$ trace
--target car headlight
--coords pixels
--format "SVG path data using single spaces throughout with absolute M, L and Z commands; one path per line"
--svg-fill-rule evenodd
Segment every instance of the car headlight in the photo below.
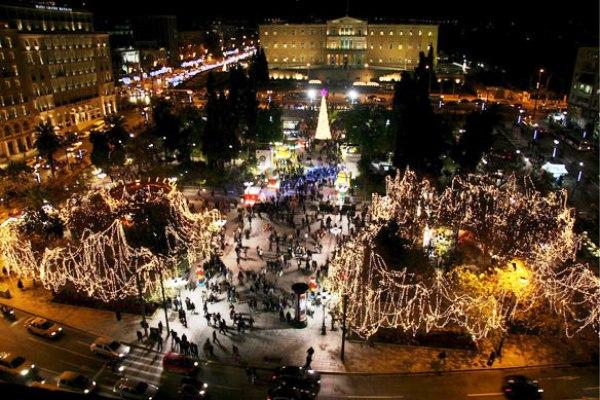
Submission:
M 35 367 L 35 364 L 31 364 L 30 367 L 31 369 L 35 369 L 36 365 Z
M 91 391 L 89 389 L 85 389 L 84 392 L 84 394 L 87 394 Z
M 543 393 L 544 391 L 544 390 L 540 388 L 539 390 L 538 388 L 538 392 L 540 393 Z
M 58 331 L 62 331 L 63 329 L 64 328 L 60 327 L 59 326 Z
M 20 375 L 22 376 L 26 376 L 30 371 L 29 369 L 24 369 L 20 371 Z
M 194 365 L 195 367 L 199 365 L 198 362 L 194 362 Z
M 123 353 L 119 353 L 118 355 L 120 358 L 124 357 L 124 354 Z
M 51 332 L 51 336 L 55 336 L 56 334 L 56 332 Z
M 96 381 L 92 381 L 92 385 L 95 386 L 96 386 Z
M 207 388 L 208 386 L 207 382 L 206 384 L 205 382 L 203 385 L 203 388 Z
M 206 391 L 202 390 L 198 392 L 200 393 L 199 394 L 203 396 L 205 393 L 205 392 Z

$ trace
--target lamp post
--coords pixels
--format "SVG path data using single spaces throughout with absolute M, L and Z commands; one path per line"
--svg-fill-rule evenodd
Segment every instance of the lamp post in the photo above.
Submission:
M 541 81 L 541 77 L 544 72 L 544 68 L 541 68 L 538 73 L 538 79 L 536 85 L 536 97 L 534 100 L 534 107 L 532 117 L 533 120 L 535 120 L 537 109 L 537 103 L 540 91 Z
M 168 315 L 167 306 L 164 287 L 163 276 L 162 266 L 159 266 L 158 270 L 159 272 L 160 283 L 162 299 L 163 307 L 165 318 L 166 326 L 166 330 L 168 334 L 170 333 L 170 329 Z
M 583 162 L 579 162 L 579 169 L 577 177 L 577 183 L 578 183 L 582 180 L 583 170 L 584 163 Z
M 344 294 L 342 298 L 342 333 L 341 354 L 341 361 L 344 362 L 345 356 L 345 341 L 347 326 L 346 328 L 347 316 L 347 309 L 348 295 Z
M 148 336 L 148 332 L 147 327 L 145 307 L 145 302 L 143 298 L 141 282 L 140 283 L 139 273 L 135 274 L 136 283 L 138 291 L 138 295 L 141 307 L 142 319 L 142 324 L 144 331 L 144 336 Z
M 554 158 L 556 157 L 558 148 L 559 142 L 556 138 L 553 142 L 554 144 L 552 154 L 552 158 Z
M 328 300 L 329 302 L 329 297 L 326 292 L 322 291 L 321 294 L 322 309 L 323 315 L 321 331 L 321 335 L 326 335 L 326 307 Z

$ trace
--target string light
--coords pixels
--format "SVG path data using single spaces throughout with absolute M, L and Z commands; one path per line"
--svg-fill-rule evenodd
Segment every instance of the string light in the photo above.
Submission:
M 365 227 L 341 247 L 332 261 L 330 269 L 330 288 L 340 299 L 344 294 L 349 297 L 347 315 L 353 330 L 361 337 L 369 337 L 382 328 L 395 328 L 414 335 L 436 329 L 460 329 L 478 341 L 494 332 L 507 330 L 507 322 L 518 316 L 522 318 L 541 304 L 564 318 L 566 336 L 570 336 L 588 327 L 598 331 L 600 318 L 600 281 L 589 267 L 575 262 L 576 253 L 581 245 L 581 239 L 573 230 L 575 219 L 573 210 L 566 205 L 566 193 L 562 191 L 542 196 L 528 179 L 520 183 L 514 175 L 498 183 L 496 177 L 475 175 L 454 179 L 450 187 L 439 193 L 425 180 L 419 179 L 411 170 L 386 179 L 386 196 L 374 195 L 366 217 Z M 432 275 L 427 270 L 410 272 L 401 266 L 389 266 L 377 252 L 377 235 L 394 221 L 398 236 L 414 246 L 426 245 L 434 228 L 443 227 L 442 232 L 452 231 L 458 239 L 460 232 L 469 232 L 476 240 L 482 254 L 491 260 L 490 264 L 496 267 L 472 276 L 481 285 L 477 291 L 465 284 L 464 279 L 470 269 L 453 266 L 448 272 L 438 267 Z M 471 270 L 482 271 L 481 267 L 473 266 Z
M 41 257 L 35 257 L 30 241 L 22 233 L 20 227 L 21 219 L 10 219 L 0 227 L 0 256 L 7 271 L 22 277 L 36 277 L 48 289 L 55 291 L 70 289 L 105 302 L 129 298 L 138 295 L 138 279 L 143 293 L 151 293 L 156 290 L 159 277 L 159 268 L 165 272 L 165 279 L 175 275 L 175 268 L 184 256 L 191 265 L 201 262 L 209 256 L 213 243 L 214 233 L 218 231 L 219 212 L 215 210 L 207 210 L 197 213 L 191 212 L 183 194 L 176 189 L 173 182 L 155 180 L 142 183 L 138 182 L 127 184 L 120 182 L 108 187 L 94 190 L 80 197 L 72 197 L 59 212 L 68 229 L 65 236 L 68 240 L 66 245 L 43 249 Z M 168 222 L 165 228 L 168 249 L 167 254 L 155 254 L 147 248 L 131 246 L 127 240 L 124 227 L 130 224 L 128 216 L 133 207 L 141 207 L 153 203 L 167 203 L 169 212 L 164 217 Z M 106 228 L 94 231 L 87 226 L 101 227 L 106 225 Z M 84 226 L 83 232 L 79 235 L 78 226 Z M 71 234 L 77 232 L 75 239 Z

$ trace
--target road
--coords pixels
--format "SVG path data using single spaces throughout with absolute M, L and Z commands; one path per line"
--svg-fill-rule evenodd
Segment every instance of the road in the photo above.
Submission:
M 447 373 L 439 375 L 431 374 L 407 375 L 323 375 L 320 399 L 478 399 L 503 399 L 499 389 L 504 375 L 511 373 L 522 373 L 539 380 L 544 389 L 546 399 L 598 399 L 599 384 L 597 368 L 585 367 L 529 369 L 509 372 L 497 370 Z M 71 370 L 82 372 L 97 381 L 100 393 L 109 396 L 114 396 L 112 389 L 115 383 L 121 376 L 107 367 L 104 359 L 91 353 L 88 346 L 96 337 L 85 332 L 65 327 L 65 335 L 54 342 L 31 335 L 25 330 L 24 323 L 30 315 L 17 311 L 17 320 L 13 322 L 5 320 L 0 321 L 0 350 L 13 352 L 36 364 L 49 384 L 55 384 L 56 378 L 62 371 Z M 199 378 L 209 384 L 209 391 L 213 399 L 265 399 L 271 372 L 267 370 L 259 370 L 257 384 L 249 384 L 243 368 L 203 363 Z M 162 399 L 175 399 L 180 376 L 162 371 L 162 354 L 138 348 L 134 348 L 123 364 L 125 368 L 124 376 L 140 379 L 159 386 Z
M 323 380 L 322 390 L 319 399 L 323 400 L 336 399 L 437 399 L 488 399 L 492 400 L 504 398 L 500 390 L 504 376 L 510 374 L 523 374 L 538 380 L 545 392 L 544 399 L 597 399 L 599 390 L 598 373 L 598 368 L 589 368 L 569 367 L 562 368 L 527 369 L 516 371 L 490 370 L 473 372 L 447 373 L 439 375 L 428 374 L 407 376 L 397 375 L 358 375 L 354 376 L 344 375 L 326 376 Z

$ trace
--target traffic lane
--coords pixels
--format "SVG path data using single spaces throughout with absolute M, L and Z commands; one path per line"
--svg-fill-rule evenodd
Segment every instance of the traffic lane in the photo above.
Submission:
M 51 378 L 58 373 L 67 370 L 79 371 L 92 376 L 98 372 L 105 363 L 105 360 L 95 355 L 90 351 L 89 346 L 96 337 L 92 335 L 63 326 L 64 335 L 55 340 L 51 340 L 33 335 L 26 330 L 25 321 L 33 315 L 16 311 L 17 320 L 13 322 L 3 319 L 0 323 L 0 336 L 2 340 L 0 344 L 0 349 L 23 356 L 29 361 L 36 364 L 45 378 Z
M 269 370 L 257 370 L 257 379 L 255 383 L 250 383 L 244 368 L 238 367 L 226 366 L 208 363 L 209 364 L 203 364 L 198 378 L 209 384 L 210 397 L 216 399 L 244 399 L 253 400 L 266 399 L 268 387 L 273 372 Z
M 598 390 L 598 368 L 589 368 L 570 367 L 566 368 L 556 368 L 505 370 L 493 370 L 470 372 L 446 373 L 439 375 L 428 374 L 407 376 L 397 375 L 324 375 L 319 399 L 475 399 L 479 398 L 502 399 L 501 386 L 505 376 L 513 374 L 522 374 L 538 380 L 544 391 L 544 397 L 548 399 L 582 399 L 597 398 Z

